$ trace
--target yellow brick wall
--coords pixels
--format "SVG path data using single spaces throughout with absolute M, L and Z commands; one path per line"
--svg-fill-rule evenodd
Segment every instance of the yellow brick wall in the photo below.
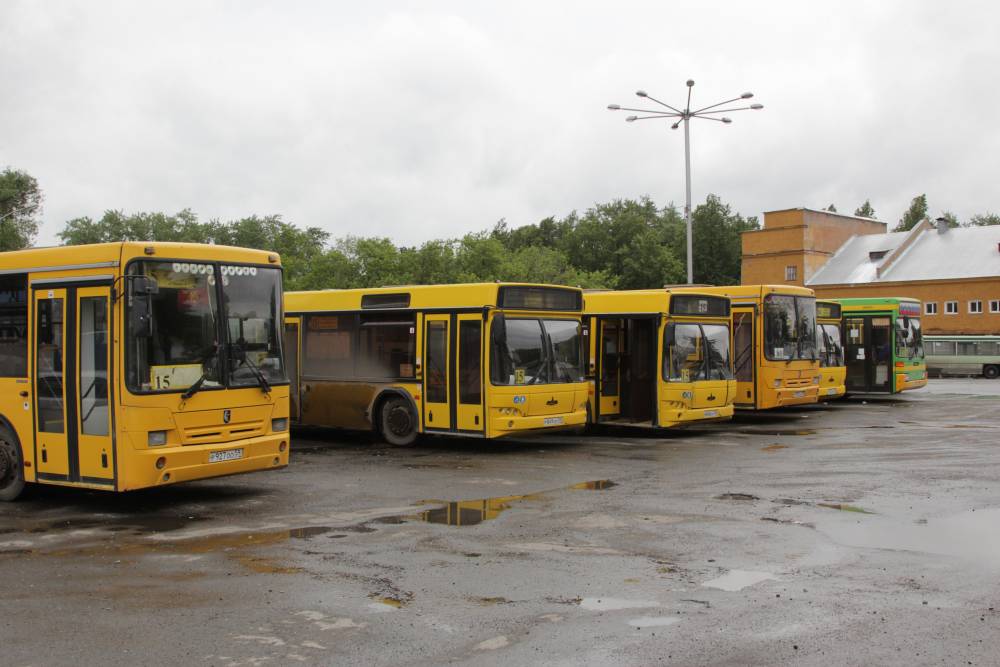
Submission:
M 950 280 L 918 282 L 879 283 L 849 286 L 814 286 L 818 297 L 910 297 L 937 303 L 937 315 L 922 315 L 922 327 L 925 334 L 976 335 L 1000 335 L 1000 313 L 990 313 L 990 300 L 1000 300 L 1000 276 L 990 279 Z M 983 308 L 983 314 L 970 314 L 968 304 L 969 300 L 981 300 Z M 945 314 L 945 301 L 958 301 L 958 313 L 953 315 Z

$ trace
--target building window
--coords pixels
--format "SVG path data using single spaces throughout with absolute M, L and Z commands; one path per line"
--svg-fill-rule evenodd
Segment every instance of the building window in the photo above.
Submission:
M 785 281 L 793 281 L 797 280 L 797 265 L 785 266 Z
M 1000 300 L 990 300 L 989 305 L 990 309 L 990 313 L 1000 313 Z
M 937 314 L 938 310 L 936 302 L 925 302 L 925 315 L 933 315 Z
M 968 312 L 971 314 L 982 314 L 983 310 L 982 301 L 980 300 L 970 300 L 968 303 Z
M 945 314 L 958 314 L 958 301 L 945 301 Z

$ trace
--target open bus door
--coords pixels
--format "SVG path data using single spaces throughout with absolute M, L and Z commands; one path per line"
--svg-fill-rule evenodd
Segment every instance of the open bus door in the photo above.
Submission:
M 888 315 L 864 316 L 845 316 L 843 327 L 845 335 L 846 365 L 846 388 L 848 392 L 853 391 L 861 393 L 891 393 L 893 340 L 892 318 Z
M 755 348 L 754 339 L 755 316 L 753 306 L 749 307 L 733 307 L 733 352 L 735 376 L 737 389 L 734 403 L 738 406 L 754 408 L 756 404 L 756 391 L 754 371 Z

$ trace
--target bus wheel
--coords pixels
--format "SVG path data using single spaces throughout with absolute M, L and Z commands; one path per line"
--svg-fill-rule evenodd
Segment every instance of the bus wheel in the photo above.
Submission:
M 395 397 L 387 400 L 383 403 L 381 411 L 381 429 L 384 439 L 390 444 L 396 446 L 404 446 L 411 445 L 417 438 L 417 425 L 416 418 L 407 402 L 403 398 Z
M 0 501 L 13 501 L 21 494 L 25 486 L 22 462 L 19 449 L 13 436 L 5 429 L 0 428 Z
M 989 365 L 984 367 L 983 372 L 984 377 L 991 379 L 996 379 L 1000 374 L 1000 366 L 993 365 Z

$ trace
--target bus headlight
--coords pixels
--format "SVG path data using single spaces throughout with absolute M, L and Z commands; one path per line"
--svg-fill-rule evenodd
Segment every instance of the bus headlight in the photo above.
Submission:
M 148 432 L 148 446 L 161 446 L 165 445 L 167 441 L 166 432 L 165 430 L 160 430 L 158 431 L 152 431 Z
M 281 432 L 287 430 L 288 426 L 288 418 L 286 417 L 284 418 L 276 418 L 272 419 L 272 431 L 277 432 Z
M 781 379 L 775 379 L 773 383 L 774 388 L 780 388 L 781 384 Z

